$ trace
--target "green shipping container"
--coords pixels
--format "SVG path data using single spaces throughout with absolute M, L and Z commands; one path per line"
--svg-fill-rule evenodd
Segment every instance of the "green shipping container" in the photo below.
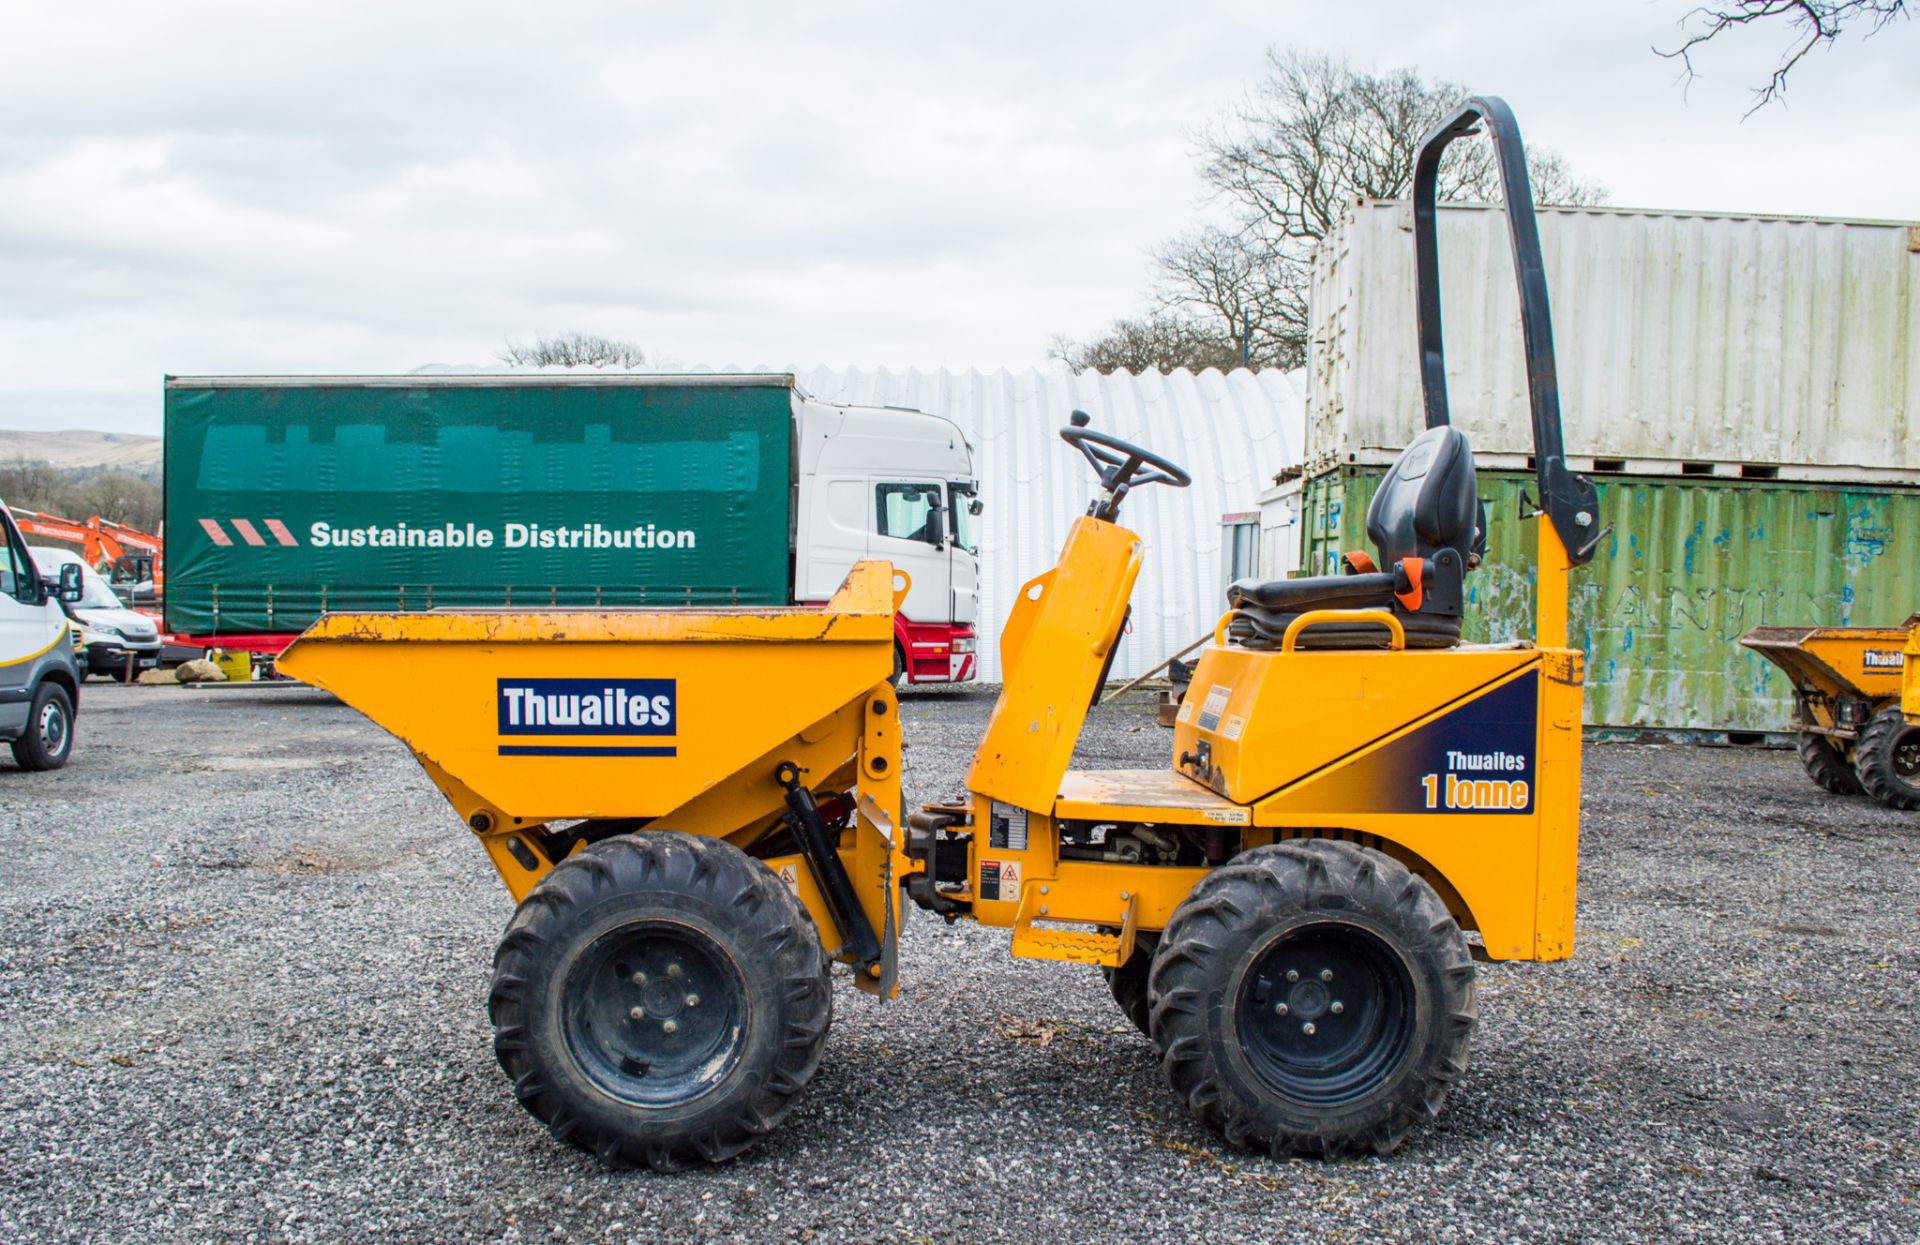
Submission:
M 1920 608 L 1920 488 L 1597 475 L 1602 520 L 1616 529 L 1589 564 L 1572 573 L 1570 634 L 1587 652 L 1586 718 L 1593 726 L 1747 732 L 1788 730 L 1792 721 L 1792 689 L 1777 667 L 1738 645 L 1738 637 L 1757 625 L 1896 625 Z M 1531 636 L 1535 522 L 1520 520 L 1520 490 L 1536 493 L 1531 473 L 1482 470 L 1477 481 L 1490 518 L 1487 562 L 1469 575 L 1465 636 L 1471 643 Z M 1336 574 L 1341 551 L 1370 548 L 1364 518 L 1384 469 L 1345 466 L 1306 481 L 1302 509 L 1302 574 Z
M 170 631 L 199 636 L 298 632 L 326 611 L 422 609 L 446 606 L 768 605 L 790 599 L 791 377 L 530 377 L 168 378 L 165 391 L 166 617 Z

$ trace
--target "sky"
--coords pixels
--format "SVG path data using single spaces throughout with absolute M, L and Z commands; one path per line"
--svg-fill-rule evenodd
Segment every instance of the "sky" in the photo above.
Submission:
M 1691 0 L 1434 4 L 1421 0 L 1003 3 L 396 3 L 0 2 L 0 427 L 158 433 L 164 374 L 379 373 L 493 361 L 507 340 L 578 330 L 634 340 L 666 366 L 1019 368 L 1041 363 L 1054 333 L 1086 337 L 1147 305 L 1149 248 L 1211 212 L 1194 160 L 1195 134 L 1258 82 L 1269 47 L 1324 51 L 1376 70 L 1406 67 L 1508 98 L 1529 141 L 1553 147 L 1620 205 L 1920 220 L 1920 163 L 1907 154 L 1920 120 L 1920 22 L 1812 55 L 1793 74 L 1787 102 L 1742 118 L 1789 34 L 1753 29 L 1702 50 L 1691 86 L 1651 48 L 1672 46 Z

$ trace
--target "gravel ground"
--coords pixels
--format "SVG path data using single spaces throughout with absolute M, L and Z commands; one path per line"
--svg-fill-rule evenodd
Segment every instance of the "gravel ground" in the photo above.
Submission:
M 1276 1161 L 1237 1153 L 1189 1120 L 1092 970 L 1010 960 L 1004 934 L 912 914 L 903 962 L 904 999 L 884 1006 L 842 984 L 821 1071 L 779 1133 L 731 1165 L 677 1176 L 610 1172 L 554 1142 L 517 1106 L 490 1053 L 483 999 L 492 948 L 511 912 L 504 890 L 403 747 L 346 708 L 302 691 L 87 688 L 74 762 L 53 775 L 0 768 L 0 1065 L 0 1240 L 737 1240 L 1908 1241 L 1920 1239 L 1919 819 L 1817 791 L 1785 752 L 1621 745 L 1588 748 L 1577 955 L 1565 965 L 1482 966 L 1474 1065 L 1440 1120 L 1387 1161 Z M 991 700 L 975 693 L 908 698 L 910 799 L 954 793 Z M 1163 764 L 1170 738 L 1135 711 L 1101 711 L 1083 740 L 1083 765 Z

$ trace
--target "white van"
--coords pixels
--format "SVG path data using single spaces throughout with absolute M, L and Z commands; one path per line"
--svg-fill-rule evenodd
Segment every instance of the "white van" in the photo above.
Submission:
M 77 602 L 82 594 L 81 567 L 61 567 L 56 587 L 43 578 L 4 502 L 0 502 L 0 603 L 0 739 L 8 742 L 19 766 L 31 770 L 50 770 L 64 765 L 71 752 L 81 676 L 62 602 Z
M 127 682 L 159 664 L 163 646 L 158 626 L 151 616 L 126 608 L 105 578 L 87 564 L 77 551 L 32 545 L 28 549 L 44 576 L 58 576 L 68 564 L 80 567 L 82 589 L 80 598 L 69 606 L 67 612 L 83 629 L 86 657 L 81 676 L 101 673 Z

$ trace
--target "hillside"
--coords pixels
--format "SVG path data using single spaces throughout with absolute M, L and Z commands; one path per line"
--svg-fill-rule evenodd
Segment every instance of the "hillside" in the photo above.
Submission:
M 42 431 L 0 430 L 0 463 L 21 459 L 44 461 L 63 468 L 87 468 L 118 467 L 141 473 L 159 469 L 163 443 L 158 436 L 108 433 L 84 430 Z

